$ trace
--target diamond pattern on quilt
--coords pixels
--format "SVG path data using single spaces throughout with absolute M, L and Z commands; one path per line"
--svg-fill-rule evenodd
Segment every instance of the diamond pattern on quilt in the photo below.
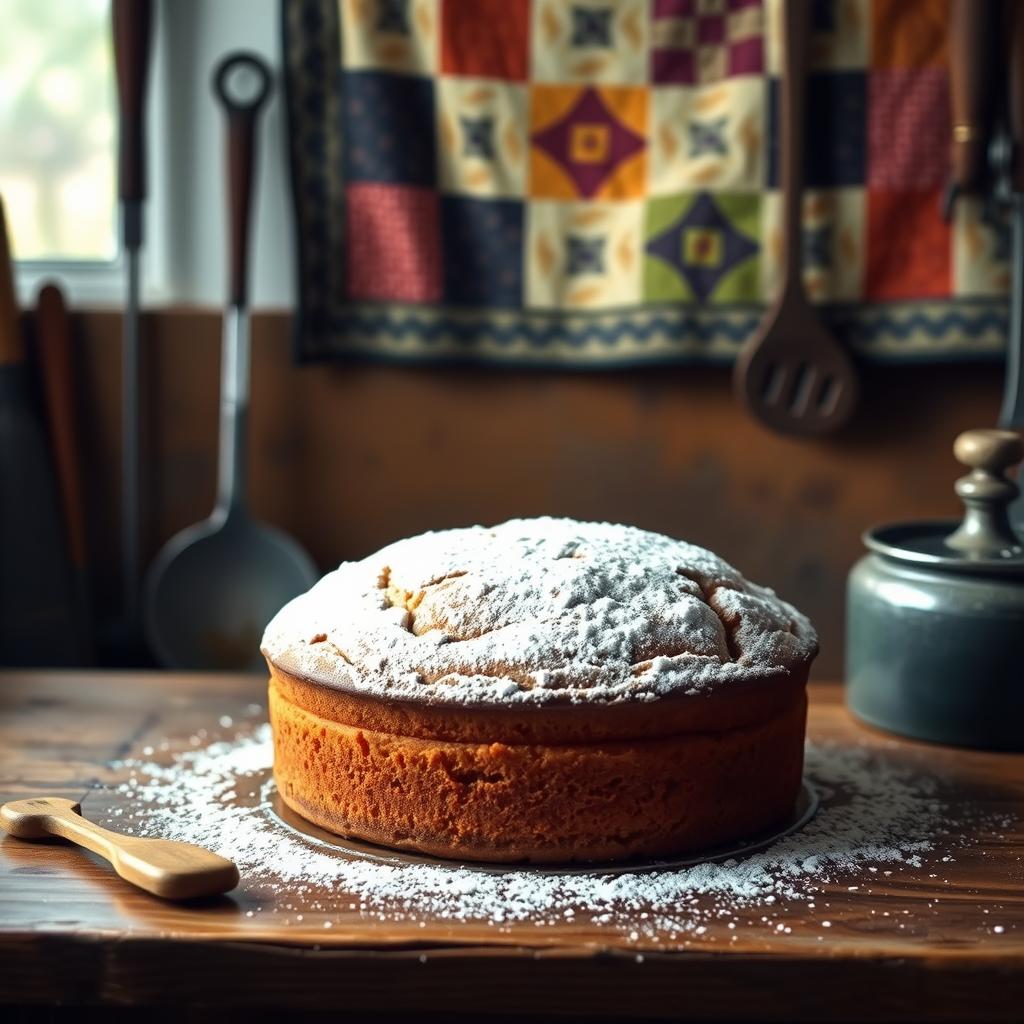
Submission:
M 728 123 L 728 117 L 720 117 L 713 120 L 705 121 L 693 121 L 687 125 L 689 138 L 688 157 L 693 158 L 703 155 L 723 156 L 727 154 L 728 148 L 724 135 L 725 129 Z
M 764 186 L 764 119 L 765 85 L 762 78 L 752 77 L 734 79 L 701 88 L 665 86 L 653 90 L 650 149 L 650 195 L 661 195 L 700 190 L 758 190 Z
M 869 81 L 869 128 L 868 183 L 873 188 L 896 190 L 930 188 L 946 183 L 949 172 L 950 104 L 948 75 L 945 69 L 936 68 L 872 70 Z
M 440 6 L 442 23 L 441 40 L 441 69 L 445 74 L 518 81 L 524 81 L 528 78 L 530 41 L 530 0 L 445 0 Z
M 536 0 L 533 6 L 531 79 L 537 82 L 594 84 L 644 85 L 648 80 L 648 0 Z
M 398 35 L 408 36 L 411 32 L 410 9 L 410 0 L 376 0 L 376 7 L 375 30 L 379 33 L 390 33 Z
M 340 0 L 345 29 L 341 34 L 343 68 L 350 70 L 380 69 L 417 74 L 431 74 L 437 68 L 438 24 L 437 6 L 434 0 Z
M 642 195 L 644 187 L 647 94 L 645 90 L 609 87 L 602 89 L 535 86 L 532 93 L 531 116 L 531 195 L 556 198 L 613 198 Z
M 444 301 L 453 305 L 504 308 L 517 308 L 522 302 L 523 204 L 517 201 L 472 199 L 445 195 L 441 201 L 441 222 L 444 276 Z
M 571 9 L 572 28 L 571 33 L 571 46 L 575 48 L 598 47 L 609 47 L 613 46 L 612 35 L 612 17 L 615 11 L 610 7 L 594 7 L 575 5 Z
M 353 300 L 388 300 L 425 303 L 438 301 L 441 297 L 440 240 L 437 195 L 430 189 L 369 183 L 358 183 L 347 186 L 345 194 L 346 230 L 346 257 L 348 272 L 348 297 Z M 423 260 L 423 253 L 435 254 L 433 259 Z
M 375 181 L 429 186 L 435 184 L 436 164 L 433 131 L 424 131 L 422 126 L 434 124 L 434 106 L 433 83 L 428 79 L 361 71 L 344 74 L 343 139 L 344 170 L 347 181 Z
M 567 249 L 566 260 L 566 276 L 570 277 L 591 274 L 600 274 L 605 272 L 605 260 L 604 256 L 607 239 L 605 236 L 582 237 L 569 235 L 566 240 Z
M 527 279 L 527 305 L 532 308 L 596 309 L 634 304 L 640 299 L 643 204 L 639 202 L 593 203 L 570 203 L 536 200 L 530 203 L 526 247 L 524 254 Z
M 654 0 L 652 16 L 651 82 L 690 85 L 719 81 L 727 77 L 761 74 L 764 68 L 764 14 L 762 0 Z
M 479 196 L 522 197 L 525 192 L 528 161 L 527 90 L 521 85 L 493 80 L 442 76 L 437 85 L 439 166 L 439 182 L 445 192 Z
M 804 195 L 803 228 L 803 280 L 809 296 L 815 301 L 851 301 L 859 298 L 863 290 L 865 267 L 865 190 L 858 188 L 809 190 Z M 765 302 L 774 299 L 781 284 L 782 258 L 781 223 L 781 196 L 774 192 L 763 196 L 761 234 L 765 257 L 762 261 L 762 295 Z
M 648 207 L 645 237 L 645 298 L 657 300 L 688 298 L 704 303 L 711 301 L 740 301 L 758 297 L 758 246 L 757 240 L 759 197 L 755 195 L 700 194 L 651 200 Z

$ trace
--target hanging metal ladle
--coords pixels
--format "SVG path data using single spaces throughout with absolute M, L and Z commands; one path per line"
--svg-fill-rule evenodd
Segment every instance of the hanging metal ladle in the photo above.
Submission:
M 145 597 L 145 624 L 154 653 L 164 666 L 182 669 L 257 669 L 263 664 L 258 645 L 263 628 L 282 605 L 310 587 L 318 575 L 308 554 L 289 536 L 250 517 L 245 504 L 245 457 L 250 367 L 250 325 L 247 295 L 250 215 L 255 169 L 255 142 L 258 117 L 271 89 L 271 71 L 258 56 L 242 52 L 222 60 L 214 75 L 214 91 L 227 117 L 228 201 L 230 240 L 230 295 L 223 328 L 221 413 L 217 500 L 211 517 L 176 534 L 161 551 L 148 575 Z

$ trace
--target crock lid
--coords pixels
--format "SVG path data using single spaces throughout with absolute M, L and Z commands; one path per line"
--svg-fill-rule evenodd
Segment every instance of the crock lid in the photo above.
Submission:
M 1003 474 L 1024 457 L 1024 446 L 1016 433 L 998 430 L 972 430 L 959 435 L 954 445 L 954 455 L 972 471 L 957 481 L 954 489 L 966 507 L 962 522 L 952 520 L 924 521 L 890 524 L 868 531 L 862 539 L 868 548 L 886 557 L 926 568 L 967 574 L 1024 576 L 1024 541 L 1014 530 L 1009 521 L 1008 508 L 1019 492 L 1018 487 Z

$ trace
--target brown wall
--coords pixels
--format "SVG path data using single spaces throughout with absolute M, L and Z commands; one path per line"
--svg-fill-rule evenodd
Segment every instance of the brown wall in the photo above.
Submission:
M 631 522 L 709 546 L 757 581 L 773 586 L 813 618 L 823 638 L 819 678 L 840 674 L 844 576 L 860 552 L 859 532 L 881 520 L 954 515 L 952 439 L 963 428 L 992 425 L 1000 402 L 1001 370 L 998 366 L 893 367 L 867 371 L 857 423 L 840 438 L 822 441 L 783 439 L 754 424 L 732 399 L 728 370 L 712 368 L 573 374 L 346 364 L 297 368 L 290 361 L 289 318 L 265 313 L 254 324 L 249 496 L 256 514 L 298 536 L 324 569 L 418 530 L 546 513 Z M 142 327 L 149 357 L 143 399 L 150 430 L 144 487 L 150 504 L 145 545 L 149 555 L 176 530 L 208 514 L 213 500 L 216 454 L 220 315 L 185 311 L 150 314 Z M 90 532 L 96 589 L 101 609 L 115 600 L 117 543 L 119 321 L 114 314 L 90 313 L 76 316 Z

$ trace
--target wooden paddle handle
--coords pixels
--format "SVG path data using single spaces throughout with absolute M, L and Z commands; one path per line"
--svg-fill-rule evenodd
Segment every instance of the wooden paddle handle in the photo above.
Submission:
M 56 470 L 63 509 L 70 557 L 74 566 L 79 569 L 85 567 L 87 555 L 75 416 L 76 409 L 73 375 L 71 329 L 63 294 L 55 284 L 46 284 L 37 297 L 34 333 Z
M 993 72 L 995 53 L 995 31 L 999 6 L 998 0 L 951 0 L 949 29 L 952 132 L 950 157 L 952 183 L 961 192 L 977 191 L 988 175 L 988 142 L 993 114 L 994 88 L 997 77 Z
M 20 325 L 19 314 L 14 285 L 13 262 L 10 246 L 3 203 L 0 198 L 0 366 L 23 363 L 25 359 L 25 347 Z
M 0 807 L 0 826 L 16 838 L 32 840 L 53 836 L 64 838 L 97 854 L 110 862 L 120 877 L 157 896 L 171 900 L 188 899 L 227 892 L 238 884 L 239 876 L 234 863 L 198 846 L 181 842 L 125 836 L 103 828 L 81 816 L 80 805 L 68 799 L 41 797 L 10 802 Z
M 122 231 L 125 247 L 130 250 L 138 249 L 142 239 L 141 206 L 146 196 L 146 129 L 145 108 L 151 49 L 153 10 L 152 0 L 113 0 L 111 12 L 119 114 L 118 169 L 119 198 L 124 206 Z
M 783 215 L 782 242 L 785 292 L 802 291 L 802 226 L 804 171 L 804 153 L 806 133 L 806 88 L 811 18 L 811 5 L 804 0 L 783 0 L 782 14 L 783 38 L 783 71 L 780 102 L 779 178 L 782 191 Z
M 248 285 L 249 240 L 252 200 L 257 166 L 256 133 L 259 115 L 269 97 L 272 86 L 272 73 L 266 62 L 256 53 L 240 52 L 227 56 L 215 69 L 213 84 L 214 94 L 221 104 L 227 119 L 227 187 L 230 248 L 229 277 L 229 300 L 232 305 L 243 306 L 247 305 Z M 254 78 L 256 89 L 252 95 L 242 98 L 235 94 L 232 77 L 241 70 Z

